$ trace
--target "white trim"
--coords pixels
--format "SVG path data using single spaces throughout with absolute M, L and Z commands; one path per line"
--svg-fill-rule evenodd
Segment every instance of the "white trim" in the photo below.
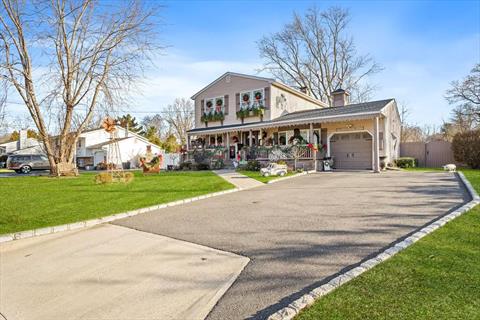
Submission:
M 374 170 L 374 143 L 373 138 L 374 140 L 374 135 L 370 131 L 366 129 L 361 129 L 363 130 L 354 130 L 348 131 L 334 132 L 327 135 L 327 157 L 330 157 L 331 155 L 331 146 L 330 141 L 332 136 L 336 134 L 344 134 L 353 133 L 366 132 L 372 136 L 372 146 L 371 150 L 372 154 L 372 170 Z
M 270 84 L 276 81 L 274 80 L 276 79 L 249 75 L 239 73 L 231 72 L 226 72 L 219 77 L 215 80 L 193 95 L 190 99 L 195 100 L 197 96 L 211 87 L 220 81 L 226 76 L 236 76 L 255 80 L 264 81 L 268 82 Z
M 217 132 L 233 131 L 236 130 L 251 129 L 261 127 L 266 128 L 277 127 L 281 126 L 285 124 L 291 124 L 293 125 L 298 124 L 319 123 L 325 122 L 325 120 L 334 120 L 346 118 L 349 119 L 358 117 L 369 116 L 376 116 L 380 115 L 382 109 L 378 112 L 371 112 L 359 113 L 352 115 L 343 115 L 327 116 L 311 118 L 296 119 L 292 120 L 287 120 L 275 122 L 258 122 L 250 124 L 234 126 L 226 128 L 222 127 L 219 127 L 214 130 L 201 130 L 193 132 L 187 132 L 187 134 L 203 134 Z M 364 118 L 359 118 L 351 120 L 359 120 Z

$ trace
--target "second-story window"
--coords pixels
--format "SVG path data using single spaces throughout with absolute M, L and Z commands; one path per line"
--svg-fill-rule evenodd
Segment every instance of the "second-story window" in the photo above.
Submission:
M 224 113 L 225 103 L 223 95 L 222 97 L 211 98 L 206 100 L 205 107 L 205 113 L 207 114 L 220 113 Z
M 206 99 L 205 102 L 204 111 L 200 121 L 207 123 L 209 122 L 222 121 L 225 119 L 225 99 L 224 95 L 219 97 Z
M 263 88 L 261 89 L 257 89 L 250 91 L 245 91 L 240 93 L 240 109 L 245 110 L 251 110 L 255 108 L 265 108 L 265 99 L 264 97 L 265 93 Z

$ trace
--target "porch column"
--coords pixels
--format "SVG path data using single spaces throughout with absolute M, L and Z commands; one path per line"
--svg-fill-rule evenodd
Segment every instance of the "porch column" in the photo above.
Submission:
M 226 145 L 225 143 L 227 150 L 228 153 L 230 149 L 230 136 L 228 131 L 226 134 Z
M 187 140 L 186 147 L 186 151 L 189 151 L 190 147 L 191 139 L 191 137 L 188 133 L 187 136 Z
M 253 144 L 253 133 L 251 128 L 249 131 L 249 146 L 251 147 Z
M 207 135 L 206 137 L 206 141 L 205 146 L 207 149 L 210 145 L 210 135 Z
M 263 136 L 263 129 L 260 129 L 259 133 L 258 144 L 259 146 L 263 146 L 264 145 Z
M 380 172 L 379 153 L 379 119 L 380 118 L 376 117 L 373 120 L 373 171 L 377 173 Z
M 309 128 L 309 143 L 312 143 L 312 145 L 314 141 L 313 130 L 313 123 L 310 123 Z

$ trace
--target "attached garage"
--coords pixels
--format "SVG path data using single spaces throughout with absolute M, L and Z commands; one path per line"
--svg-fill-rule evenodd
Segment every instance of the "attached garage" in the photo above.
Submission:
M 334 167 L 337 169 L 350 169 L 359 170 L 372 169 L 372 136 L 367 132 L 356 132 L 354 133 L 335 133 L 330 139 L 330 154 L 333 158 L 334 162 Z

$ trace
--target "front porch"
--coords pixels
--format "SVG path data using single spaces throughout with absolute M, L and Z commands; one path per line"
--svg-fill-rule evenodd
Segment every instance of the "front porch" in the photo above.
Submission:
M 383 135 L 379 134 L 379 118 L 369 119 L 316 123 L 301 123 L 289 125 L 275 125 L 271 123 L 258 123 L 242 126 L 246 128 L 227 128 L 217 127 L 205 129 L 198 132 L 189 132 L 188 150 L 212 150 L 228 164 L 235 159 L 242 161 L 255 160 L 266 162 L 282 160 L 288 163 L 300 163 L 300 167 L 308 170 L 317 169 L 321 170 L 321 160 L 331 160 L 343 166 L 349 163 L 361 163 L 362 169 L 368 169 L 380 172 L 380 158 L 384 152 L 383 143 L 379 143 Z

